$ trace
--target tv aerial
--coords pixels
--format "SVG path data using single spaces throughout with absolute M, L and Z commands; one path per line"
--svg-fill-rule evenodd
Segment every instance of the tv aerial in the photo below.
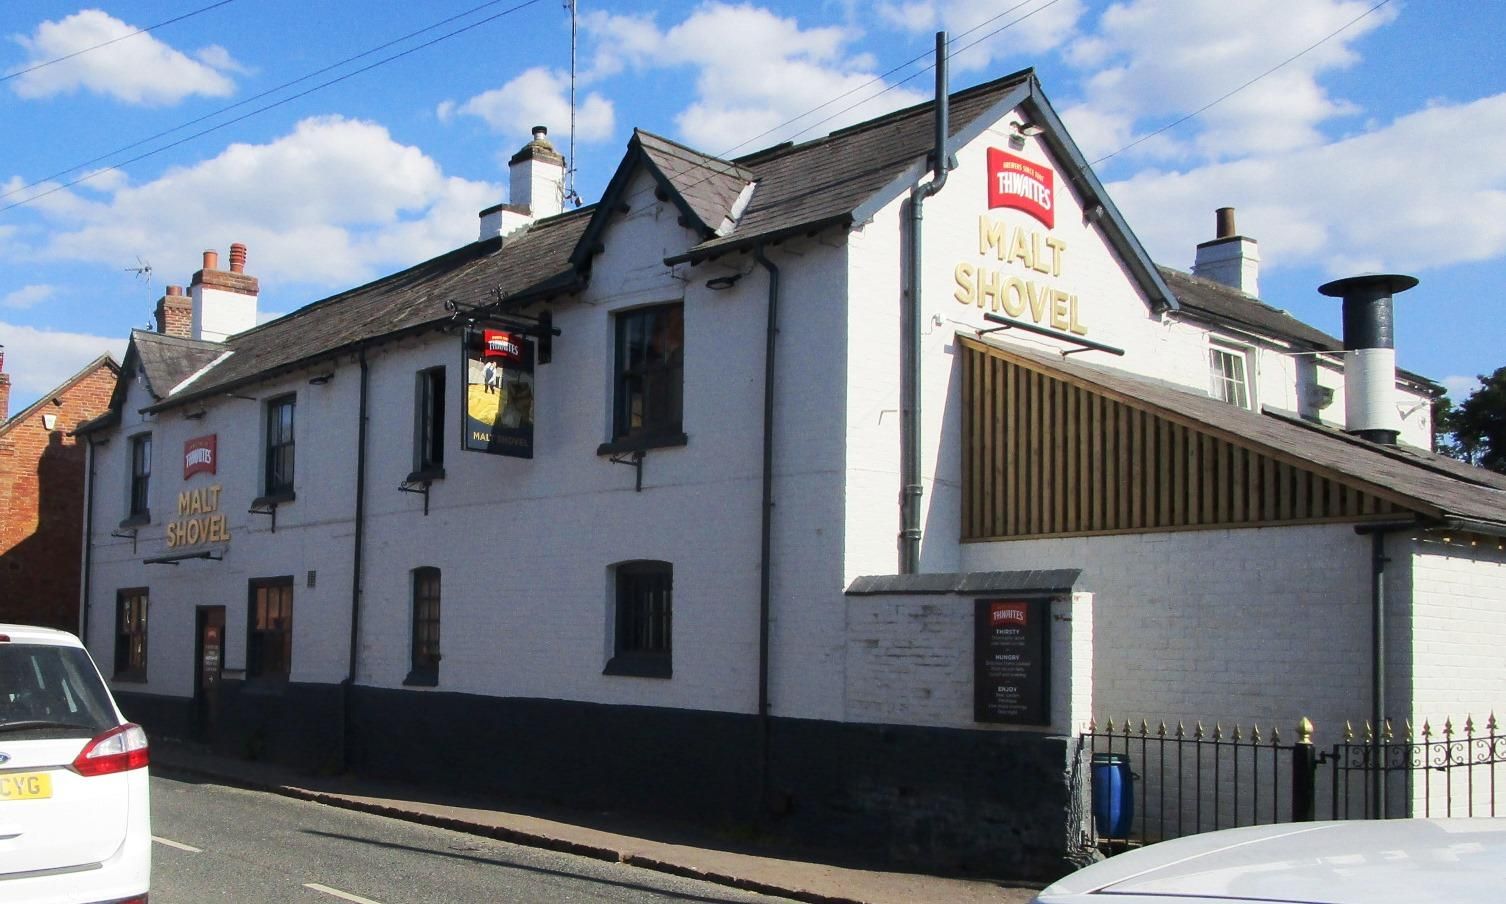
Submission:
M 138 266 L 122 268 L 124 272 L 131 272 L 136 274 L 136 278 L 145 284 L 150 286 L 153 268 L 149 261 L 137 254 L 136 258 Z

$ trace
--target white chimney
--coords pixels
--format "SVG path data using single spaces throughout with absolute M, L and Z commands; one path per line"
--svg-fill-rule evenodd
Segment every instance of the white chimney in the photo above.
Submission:
M 256 325 L 259 280 L 245 274 L 246 246 L 235 242 L 230 249 L 230 271 L 218 270 L 219 256 L 216 250 L 206 250 L 203 255 L 203 268 L 193 275 L 189 289 L 192 306 L 192 325 L 191 338 L 219 342 L 234 334 L 250 329 Z
M 532 140 L 509 159 L 509 202 L 480 211 L 479 240 L 506 235 L 538 219 L 562 213 L 564 206 L 564 183 L 565 161 L 547 138 L 547 127 L 536 125 L 532 131 Z
M 1238 235 L 1235 227 L 1234 208 L 1225 206 L 1216 211 L 1216 236 L 1214 240 L 1197 245 L 1195 262 L 1192 271 L 1194 275 L 1220 283 L 1258 298 L 1258 281 L 1259 263 L 1258 244 L 1255 240 Z

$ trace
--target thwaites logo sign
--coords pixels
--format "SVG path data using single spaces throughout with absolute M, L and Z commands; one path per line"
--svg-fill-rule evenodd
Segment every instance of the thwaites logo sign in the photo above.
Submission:
M 987 152 L 988 208 L 1009 208 L 1021 210 L 1038 220 L 1048 229 L 1054 228 L 1054 172 L 1017 156 L 996 148 L 989 148 Z
M 184 479 L 186 480 L 198 473 L 215 474 L 217 465 L 217 435 L 208 435 L 186 440 L 184 448 Z

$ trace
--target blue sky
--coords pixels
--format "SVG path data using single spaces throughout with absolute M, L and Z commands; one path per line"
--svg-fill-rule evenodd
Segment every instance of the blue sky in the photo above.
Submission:
M 939 28 L 954 36 L 954 90 L 1032 65 L 1080 147 L 1095 166 L 1127 220 L 1159 263 L 1188 269 L 1196 242 L 1212 238 L 1215 207 L 1236 206 L 1240 231 L 1260 241 L 1262 297 L 1337 336 L 1339 305 L 1315 292 L 1322 281 L 1361 272 L 1410 272 L 1423 282 L 1396 302 L 1399 365 L 1446 383 L 1458 400 L 1476 376 L 1506 364 L 1506 331 L 1499 313 L 1506 263 L 1506 13 L 1494 2 L 1379 0 L 924 0 L 731 3 L 580 1 L 577 63 L 576 188 L 588 203 L 602 191 L 635 125 L 715 153 L 739 154 L 785 138 L 809 138 L 927 96 L 932 77 L 921 69 Z M 14 413 L 104 351 L 122 354 L 129 328 L 146 326 L 166 284 L 186 284 L 205 251 L 245 242 L 265 313 L 282 313 L 473 240 L 478 209 L 506 200 L 505 160 L 543 122 L 562 151 L 569 147 L 570 14 L 562 0 L 429 0 L 420 4 L 319 0 L 125 0 L 87 5 L 35 0 L 0 5 L 0 323 Z M 39 68 L 30 68 L 118 37 L 115 42 Z M 1156 130 L 1219 101 L 1171 130 Z

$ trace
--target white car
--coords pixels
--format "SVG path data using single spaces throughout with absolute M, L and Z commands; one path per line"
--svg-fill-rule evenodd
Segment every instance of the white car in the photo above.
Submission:
M 1150 845 L 1089 866 L 1049 886 L 1035 900 L 1041 904 L 1200 904 L 1244 902 L 1295 904 L 1385 904 L 1392 902 L 1498 902 L 1506 899 L 1506 820 L 1478 819 L 1413 819 L 1298 823 L 1249 827 L 1205 833 Z
M 144 904 L 148 901 L 151 850 L 147 739 L 141 728 L 124 720 L 87 651 L 75 635 L 50 629 L 0 624 L 0 900 L 9 904 Z

